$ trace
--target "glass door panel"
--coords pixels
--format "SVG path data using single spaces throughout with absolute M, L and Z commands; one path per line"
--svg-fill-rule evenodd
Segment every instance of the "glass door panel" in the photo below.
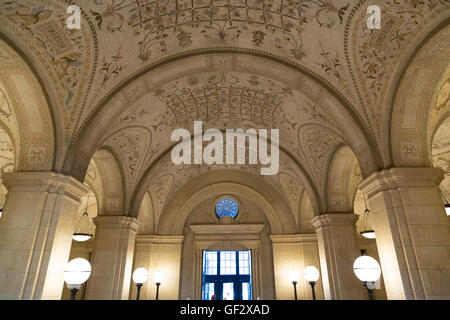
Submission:
M 246 282 L 245 282 L 243 283 L 242 284 L 242 300 L 251 300 L 251 287 L 250 283 Z
M 229 282 L 227 283 L 223 283 L 223 290 L 222 294 L 223 300 L 233 300 L 235 299 L 234 294 L 234 282 Z

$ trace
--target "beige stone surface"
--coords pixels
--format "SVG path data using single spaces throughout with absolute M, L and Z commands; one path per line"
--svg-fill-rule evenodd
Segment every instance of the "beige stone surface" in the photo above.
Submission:
M 200 297 L 201 250 L 211 248 L 251 249 L 254 262 L 254 295 L 267 299 L 290 296 L 282 271 L 288 264 L 304 265 L 320 261 L 325 299 L 360 298 L 350 266 L 360 248 L 382 261 L 383 281 L 376 297 L 394 299 L 424 299 L 449 298 L 450 292 L 448 274 L 448 226 L 437 187 L 447 195 L 441 196 L 450 203 L 450 24 L 450 2 L 439 0 L 416 1 L 376 0 L 382 14 L 382 30 L 370 30 L 367 25 L 367 1 L 330 0 L 326 1 L 241 0 L 225 1 L 163 1 L 107 0 L 95 1 L 73 0 L 82 10 L 81 29 L 70 30 L 66 24 L 67 0 L 21 0 L 0 2 L 0 206 L 5 210 L 0 222 L 0 283 L 10 286 L 0 296 L 28 299 L 58 299 L 61 295 L 61 268 L 69 257 L 88 257 L 92 251 L 93 275 L 77 298 L 133 299 L 135 287 L 129 282 L 136 264 L 167 268 L 167 282 L 161 286 L 161 299 Z M 275 176 L 261 176 L 262 164 L 175 165 L 171 160 L 171 131 L 182 128 L 192 133 L 194 121 L 202 121 L 204 130 L 250 129 L 263 130 L 280 129 L 279 171 Z M 98 216 L 99 229 L 91 242 L 71 245 L 72 222 L 85 208 L 78 204 L 86 185 L 91 195 L 88 212 Z M 377 229 L 377 239 L 369 242 L 354 234 L 362 227 L 350 224 L 352 214 L 361 214 L 361 195 L 369 198 L 370 221 Z M 216 199 L 226 196 L 236 198 L 242 209 L 236 219 L 218 219 L 212 210 Z M 155 287 L 149 282 L 142 297 L 152 299 Z M 442 167 L 445 176 L 438 179 L 433 167 Z M 309 291 L 299 285 L 302 297 L 308 298 Z M 317 245 L 308 239 L 317 231 Z M 362 189 L 356 197 L 358 184 L 364 180 Z
M 367 299 L 362 284 L 353 273 L 353 262 L 361 255 L 357 237 L 355 224 L 358 217 L 352 213 L 336 213 L 338 214 L 328 213 L 315 218 L 312 222 L 316 229 L 321 267 L 321 271 L 324 278 L 323 282 L 325 299 L 330 300 L 342 300 Z
M 272 242 L 274 266 L 276 295 L 276 299 L 285 300 L 294 300 L 294 286 L 289 278 L 290 272 L 298 272 L 299 278 L 297 285 L 297 294 L 299 300 L 312 300 L 312 294 L 311 288 L 308 282 L 304 277 L 303 271 L 307 266 L 311 265 L 320 270 L 319 252 L 317 245 L 317 238 L 315 234 L 298 234 L 294 235 L 275 235 L 270 237 Z M 315 286 L 316 299 L 320 300 L 324 299 L 322 284 L 322 274 Z
M 386 286 L 387 295 L 389 299 L 448 299 L 450 290 L 450 259 L 449 252 L 450 238 L 442 199 L 438 188 L 443 176 L 442 170 L 438 168 L 393 168 L 373 175 L 362 183 L 359 187 L 367 193 L 370 205 L 372 209 L 374 229 L 377 235 L 377 245 Z
M 92 260 L 92 272 L 86 292 L 86 299 L 91 300 L 127 300 L 129 296 L 130 285 L 132 273 L 132 267 L 136 233 L 140 224 L 135 218 L 120 216 L 99 216 L 93 219 L 96 225 L 96 232 L 94 254 Z
M 87 192 L 87 188 L 71 177 L 50 173 L 34 173 L 11 173 L 4 175 L 3 180 L 9 191 L 8 197 L 0 223 L 0 288 L 0 299 L 60 299 L 64 284 L 63 275 L 63 268 L 68 261 L 75 222 L 78 217 L 77 212 L 81 197 Z

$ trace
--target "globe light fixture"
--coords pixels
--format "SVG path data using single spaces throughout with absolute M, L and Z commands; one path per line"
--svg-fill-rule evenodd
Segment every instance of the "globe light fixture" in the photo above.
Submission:
M 164 276 L 162 272 L 158 270 L 159 271 L 155 272 L 154 279 L 156 287 L 157 287 L 156 292 L 156 296 L 155 300 L 158 300 L 159 298 L 159 288 L 162 283 L 164 279 Z
M 450 204 L 445 204 L 445 211 L 447 216 L 450 216 Z M 0 212 L 0 216 L 1 218 L 1 214 Z
M 77 258 L 70 261 L 65 267 L 63 271 L 64 279 L 68 287 L 71 291 L 71 300 L 75 300 L 76 293 L 80 289 L 82 284 L 86 282 L 90 276 L 91 272 L 91 266 L 89 262 L 85 259 L 81 258 Z
M 0 208 L 0 219 L 2 216 L 3 210 L 4 209 Z
M 381 274 L 381 269 L 379 263 L 373 258 L 369 256 L 363 255 L 355 259 L 353 267 L 354 272 L 358 279 L 364 283 L 364 287 L 368 290 L 369 300 L 374 300 L 373 291 L 375 282 L 380 278 Z
M 309 266 L 305 268 L 304 273 L 305 278 L 309 283 L 311 287 L 312 291 L 312 296 L 313 300 L 316 300 L 315 291 L 315 289 L 314 288 L 316 283 L 320 276 L 319 270 L 315 267 L 313 266 Z
M 148 279 L 148 272 L 145 268 L 141 267 L 139 268 L 137 268 L 133 273 L 132 278 L 137 287 L 137 295 L 136 300 L 140 300 L 140 292 L 143 285 Z
M 289 279 L 292 283 L 294 288 L 294 299 L 297 300 L 298 300 L 297 293 L 297 284 L 299 280 L 299 274 L 297 270 L 293 269 L 291 269 L 289 273 Z

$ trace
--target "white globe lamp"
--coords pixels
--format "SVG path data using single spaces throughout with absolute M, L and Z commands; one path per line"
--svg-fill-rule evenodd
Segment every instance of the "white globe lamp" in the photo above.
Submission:
M 379 263 L 373 258 L 369 256 L 364 255 L 357 258 L 354 262 L 353 268 L 355 274 L 359 280 L 363 282 L 368 291 L 370 301 L 373 300 L 373 291 L 374 283 L 380 278 L 381 274 L 381 269 Z
M 141 288 L 143 285 L 148 279 L 148 272 L 145 268 L 141 267 L 138 267 L 133 273 L 132 278 L 137 287 L 137 296 L 136 300 L 140 300 L 140 292 Z
M 74 300 L 77 292 L 81 287 L 81 285 L 87 281 L 90 276 L 91 272 L 91 267 L 90 263 L 85 259 L 81 258 L 77 258 L 70 261 L 65 267 L 63 271 L 64 280 L 71 291 L 71 300 Z
M 320 276 L 319 270 L 315 267 L 313 266 L 309 266 L 305 268 L 304 272 L 304 276 L 305 278 L 309 283 L 311 287 L 312 291 L 312 296 L 313 300 L 316 300 L 315 291 L 315 289 L 314 288 L 316 283 Z

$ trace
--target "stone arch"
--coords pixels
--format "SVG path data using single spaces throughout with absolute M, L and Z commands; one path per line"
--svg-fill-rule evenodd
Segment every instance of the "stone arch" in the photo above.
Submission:
M 105 148 L 101 148 L 95 152 L 92 159 L 93 159 L 100 180 L 94 184 L 91 179 L 87 178 L 87 180 L 92 186 L 98 196 L 99 215 L 122 215 L 124 207 L 124 193 L 123 176 L 120 164 L 112 151 Z
M 287 175 L 294 179 L 299 188 L 302 190 L 299 195 L 290 194 L 287 187 L 284 182 L 278 179 L 275 183 L 281 185 L 280 191 L 283 190 L 287 198 L 284 198 L 290 202 L 296 202 L 295 200 L 291 201 L 292 197 L 301 196 L 301 192 L 305 192 L 311 200 L 310 204 L 314 215 L 319 215 L 322 209 L 321 198 L 314 183 L 309 176 L 294 157 L 280 146 L 280 158 L 281 164 L 279 176 Z M 148 192 L 152 185 L 158 184 L 163 175 L 159 172 L 163 170 L 164 163 L 171 163 L 170 157 L 170 153 L 173 146 L 169 146 L 142 175 L 142 179 L 138 183 L 134 193 L 131 198 L 129 213 L 130 216 L 137 216 L 140 209 L 141 202 L 146 192 Z M 167 202 L 167 194 L 174 191 L 172 188 L 175 177 L 173 173 L 167 174 L 166 172 L 165 176 L 170 176 L 171 181 L 171 185 L 165 187 L 165 193 L 164 202 Z M 151 201 L 156 205 L 153 207 L 155 218 L 155 222 L 157 222 L 158 212 L 162 211 L 164 203 L 156 204 L 156 201 Z M 283 162 L 283 158 L 292 165 L 289 173 L 285 172 L 282 166 Z M 295 217 L 294 211 L 298 208 L 295 203 L 291 203 L 291 210 L 287 210 Z M 230 166 L 232 170 L 239 167 Z M 244 173 L 245 171 L 240 168 L 239 171 Z M 293 174 L 292 167 L 295 169 Z M 179 170 L 185 170 L 183 168 Z M 160 207 L 159 211 L 157 207 Z
M 153 205 L 151 197 L 148 192 L 146 192 L 143 198 L 141 203 L 139 212 L 138 219 L 141 223 L 141 224 L 138 231 L 139 234 L 154 234 L 155 230 L 154 211 Z
M 335 213 L 340 212 L 353 212 L 353 207 L 354 199 L 358 185 L 363 179 L 357 159 L 351 148 L 345 145 L 341 145 L 335 151 L 328 167 L 327 181 L 326 185 L 327 205 L 327 212 L 331 212 Z
M 119 116 L 124 110 L 130 106 L 130 101 L 134 101 L 157 87 L 157 85 L 182 74 L 187 75 L 208 71 L 229 72 L 238 70 L 244 72 L 252 72 L 259 74 L 271 75 L 290 86 L 316 96 L 327 114 L 334 119 L 348 139 L 353 148 L 361 159 L 364 174 L 368 175 L 379 167 L 377 151 L 371 148 L 366 137 L 364 126 L 360 123 L 346 100 L 332 88 L 314 74 L 306 71 L 299 66 L 279 59 L 262 54 L 254 54 L 241 50 L 210 50 L 203 52 L 196 52 L 161 61 L 132 76 L 115 89 L 99 103 L 79 134 L 79 143 L 71 150 L 65 165 L 65 171 L 78 178 L 82 177 L 87 166 L 85 157 L 95 149 L 95 143 L 100 140 L 106 126 Z
M 392 157 L 392 164 L 396 166 L 432 166 L 430 145 L 433 132 L 440 116 L 448 110 L 448 105 L 437 107 L 436 102 L 438 97 L 440 85 L 446 82 L 448 77 L 450 60 L 450 48 L 448 40 L 450 33 L 450 18 L 447 18 L 432 30 L 427 30 L 429 35 L 419 38 L 422 42 L 414 47 L 413 53 L 409 52 L 410 59 L 404 68 L 398 70 L 396 79 L 401 79 L 395 84 L 395 89 L 391 90 L 393 103 L 389 113 L 384 114 L 390 114 L 390 125 L 389 138 Z
M 436 128 L 432 141 L 432 145 L 431 150 L 432 150 L 433 164 L 434 167 L 440 167 L 444 172 L 444 178 L 440 184 L 440 188 L 443 195 L 444 201 L 446 204 L 450 203 L 450 133 L 450 113 L 446 118 L 439 122 L 438 128 Z
M 0 115 L 0 121 L 6 125 L 12 134 L 17 152 L 17 171 L 48 171 L 54 169 L 55 153 L 56 146 L 53 113 L 46 92 L 39 77 L 26 61 L 20 51 L 9 42 L 5 42 L 3 35 L 0 39 L 0 53 L 2 57 L 0 64 L 0 86 L 2 105 Z
M 311 221 L 315 216 L 311 202 L 310 198 L 306 192 L 303 192 L 301 196 L 299 212 L 300 217 L 299 222 L 299 226 L 298 228 L 300 233 L 315 233 L 315 230 L 311 222 Z
M 3 174 L 14 171 L 17 164 L 15 160 L 16 158 L 16 152 L 13 140 L 9 131 L 7 127 L 2 125 L 2 123 L 0 120 L 0 208 L 3 208 L 6 198 L 7 191 L 6 187 L 2 183 L 2 178 Z
M 237 197 L 244 197 L 256 203 L 266 215 L 272 234 L 287 234 L 296 232 L 294 217 L 290 213 L 289 206 L 281 195 L 270 185 L 257 176 L 244 172 L 240 172 L 236 170 L 211 170 L 207 173 L 201 174 L 193 178 L 176 192 L 167 206 L 164 211 L 157 229 L 157 234 L 183 234 L 186 220 L 189 215 L 196 205 L 211 197 L 215 197 L 225 194 L 231 195 Z

